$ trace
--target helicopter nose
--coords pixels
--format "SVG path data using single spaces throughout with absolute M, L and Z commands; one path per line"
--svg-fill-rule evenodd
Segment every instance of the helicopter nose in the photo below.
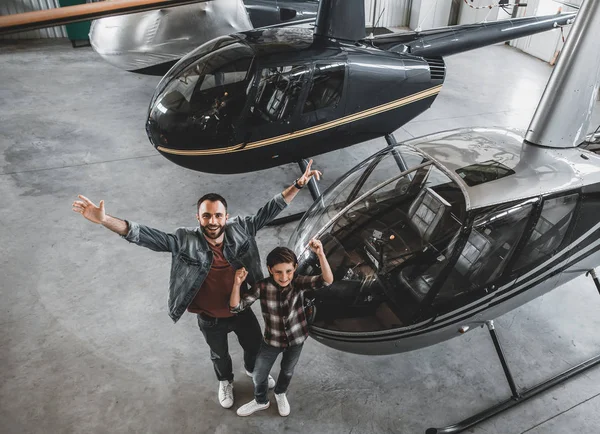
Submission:
M 227 146 L 232 130 L 232 112 L 228 106 L 234 104 L 229 98 L 229 93 L 224 86 L 211 92 L 198 92 L 190 82 L 190 78 L 180 77 L 174 77 L 163 91 L 159 93 L 149 111 L 146 127 L 150 142 L 161 152 L 179 151 L 183 155 L 194 155 L 200 151 Z
M 239 121 L 241 113 L 246 101 L 246 91 L 249 80 L 249 73 L 253 52 L 246 44 L 233 37 L 229 36 L 213 40 L 195 50 L 175 65 L 161 81 L 156 90 L 149 109 L 146 130 L 151 143 L 163 154 L 197 156 L 219 154 L 219 149 L 228 146 L 233 139 L 234 124 Z

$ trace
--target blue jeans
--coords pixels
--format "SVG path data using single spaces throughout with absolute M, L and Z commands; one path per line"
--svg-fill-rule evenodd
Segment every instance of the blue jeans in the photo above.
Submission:
M 266 404 L 269 400 L 267 396 L 268 388 L 268 376 L 273 365 L 278 355 L 283 352 L 280 373 L 273 393 L 280 394 L 286 392 L 290 383 L 296 365 L 302 350 L 303 344 L 283 348 L 271 346 L 267 344 L 263 341 L 257 358 L 253 378 L 255 389 L 254 393 L 256 402 L 260 404 Z
M 219 381 L 228 381 L 232 382 L 234 377 L 232 366 L 232 361 L 228 349 L 228 334 L 233 331 L 237 336 L 239 342 L 244 351 L 244 364 L 246 369 L 250 372 L 254 372 L 256 359 L 262 340 L 262 334 L 258 320 L 251 309 L 247 309 L 232 317 L 226 318 L 212 318 L 197 314 L 199 327 L 203 334 L 210 349 L 210 354 L 215 373 Z

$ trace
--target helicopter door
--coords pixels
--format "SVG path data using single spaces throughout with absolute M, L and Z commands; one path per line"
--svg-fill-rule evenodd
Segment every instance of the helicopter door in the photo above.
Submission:
M 254 91 L 249 92 L 250 96 L 250 103 L 246 118 L 246 124 L 251 130 L 242 127 L 238 131 L 238 139 L 243 143 L 255 142 L 288 133 L 295 129 L 299 107 L 298 103 L 309 74 L 309 68 L 305 65 L 269 66 L 258 66 L 254 86 Z
M 561 273 L 557 273 L 560 264 L 571 256 L 572 250 L 567 247 L 571 240 L 569 228 L 573 223 L 579 197 L 578 192 L 544 199 L 540 214 L 526 243 L 517 258 L 512 261 L 512 273 L 517 279 L 516 283 L 536 281 L 543 277 L 544 286 L 558 286 Z
M 510 206 L 503 205 L 490 208 L 476 215 L 471 229 L 465 240 L 464 236 L 452 241 L 460 248 L 460 254 L 454 258 L 455 263 L 444 282 L 434 301 L 435 306 L 445 305 L 439 313 L 445 312 L 464 305 L 495 291 L 499 286 L 509 282 L 502 278 L 504 271 L 521 239 L 532 213 L 533 208 L 538 199 L 533 199 Z M 509 279 L 514 282 L 514 278 Z
M 300 128 L 304 128 L 321 124 L 325 122 L 340 118 L 344 114 L 346 62 L 317 62 L 315 64 L 309 90 L 303 103 L 300 119 Z

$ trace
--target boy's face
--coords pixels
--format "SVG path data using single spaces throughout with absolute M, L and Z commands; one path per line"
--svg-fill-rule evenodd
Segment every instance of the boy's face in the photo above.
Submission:
M 284 287 L 290 283 L 292 279 L 297 266 L 292 263 L 281 263 L 268 268 L 272 276 L 275 281 L 279 286 Z

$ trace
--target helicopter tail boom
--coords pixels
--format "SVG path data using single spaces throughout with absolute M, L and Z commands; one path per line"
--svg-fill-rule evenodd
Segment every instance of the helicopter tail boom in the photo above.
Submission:
M 446 56 L 463 52 L 493 44 L 539 33 L 564 25 L 571 24 L 575 17 L 575 13 L 511 19 L 493 22 L 455 26 L 420 32 L 412 32 L 376 37 L 372 43 L 379 48 L 395 52 L 404 52 L 419 56 L 428 57 Z

